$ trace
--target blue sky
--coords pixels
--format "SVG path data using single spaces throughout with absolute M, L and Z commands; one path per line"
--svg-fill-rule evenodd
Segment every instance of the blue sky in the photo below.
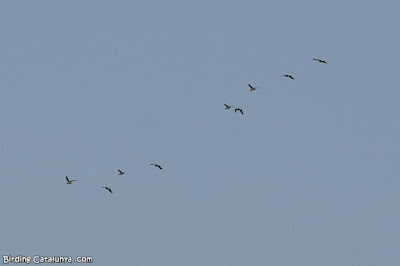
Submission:
M 352 1 L 118 1 L 86 0 L 82 1 L 4 1 L 0 3 L 0 173 L 1 177 L 0 196 L 1 224 L 0 231 L 0 254 L 32 256 L 93 256 L 95 265 L 178 265 L 193 266 L 210 265 L 399 265 L 399 159 L 400 137 L 397 74 L 399 55 L 399 1 Z M 244 116 L 223 108 L 225 103 L 243 108 Z M 78 180 L 72 185 L 65 185 L 65 175 Z M 248 90 L 248 82 L 261 88 L 253 93 Z M 149 164 L 158 163 L 165 167 L 161 172 Z M 328 65 L 316 63 L 312 58 L 326 59 Z M 281 74 L 292 74 L 296 80 L 284 79 Z M 108 193 L 101 186 L 110 186 L 115 193 Z M 117 169 L 123 169 L 127 174 L 118 177 Z

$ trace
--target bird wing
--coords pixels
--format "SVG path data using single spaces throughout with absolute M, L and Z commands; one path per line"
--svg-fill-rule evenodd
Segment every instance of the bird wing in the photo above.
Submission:
M 70 182 L 68 178 L 68 176 L 66 176 L 67 183 L 68 182 Z
M 111 192 L 112 193 L 111 189 L 108 187 L 101 187 L 104 188 Z
M 243 112 L 242 109 L 238 108 L 236 109 L 235 110 L 235 114 L 237 110 L 238 111 L 242 113 L 243 116 Z

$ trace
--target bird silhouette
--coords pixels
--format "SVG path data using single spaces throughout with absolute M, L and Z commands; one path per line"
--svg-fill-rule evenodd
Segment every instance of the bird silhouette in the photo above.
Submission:
M 153 164 L 149 164 L 159 168 L 160 170 L 164 169 L 160 166 L 161 165 L 155 164 L 151 163 Z
M 282 77 L 287 77 L 292 79 L 293 80 L 294 80 L 293 76 L 287 74 L 283 74 L 285 75 L 282 75 Z
M 225 109 L 227 109 L 227 110 L 232 108 L 234 106 L 232 106 L 225 104 L 223 105 L 225 105 Z
M 313 60 L 318 61 L 320 63 L 328 64 L 327 63 L 327 62 L 323 60 L 315 58 L 313 58 Z
M 243 115 L 244 115 L 242 109 L 238 108 L 235 109 L 235 114 L 237 110 L 238 111 Z
M 118 168 L 119 175 L 122 175 L 126 173 L 124 172 L 119 169 Z
M 67 183 L 65 184 L 73 184 L 71 183 L 77 180 L 69 180 L 68 176 L 66 176 Z
M 250 91 L 255 91 L 256 89 L 256 87 L 254 87 L 250 84 L 247 85 L 250 87 Z
M 113 193 L 112 190 L 108 187 L 101 187 L 107 190 L 111 193 Z

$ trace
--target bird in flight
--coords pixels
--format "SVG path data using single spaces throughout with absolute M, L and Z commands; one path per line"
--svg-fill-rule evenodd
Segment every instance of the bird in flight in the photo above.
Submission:
M 237 110 L 238 111 L 243 115 L 243 113 L 242 109 L 238 108 L 235 109 L 235 114 Z
M 327 63 L 327 62 L 323 60 L 315 58 L 313 58 L 313 60 L 318 61 L 320 63 L 328 64 Z
M 112 190 L 108 187 L 101 187 L 107 190 L 111 193 L 113 193 Z
M 250 87 L 250 91 L 255 91 L 256 89 L 256 87 L 254 87 L 250 84 L 247 85 Z
M 71 183 L 77 180 L 69 180 L 68 176 L 66 176 L 67 183 L 65 184 L 73 184 Z
M 119 169 L 118 168 L 119 175 L 122 175 L 126 173 L 124 172 Z
M 161 171 L 163 169 L 160 165 L 156 164 L 149 164 L 159 168 Z
M 225 104 L 223 105 L 225 105 L 225 109 L 227 109 L 227 110 L 233 107 L 234 106 L 232 106 Z
M 287 77 L 292 79 L 293 80 L 294 80 L 293 76 L 286 74 L 285 74 L 280 77 Z

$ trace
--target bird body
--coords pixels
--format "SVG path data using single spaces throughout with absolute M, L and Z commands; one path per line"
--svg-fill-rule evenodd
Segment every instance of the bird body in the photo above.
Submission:
M 66 176 L 67 183 L 65 184 L 73 184 L 71 183 L 77 180 L 69 180 L 68 176 Z
M 119 169 L 118 168 L 119 175 L 122 175 L 126 173 L 124 172 Z
M 225 109 L 227 109 L 227 110 L 232 108 L 234 106 L 230 106 L 226 104 L 223 105 L 225 105 Z

